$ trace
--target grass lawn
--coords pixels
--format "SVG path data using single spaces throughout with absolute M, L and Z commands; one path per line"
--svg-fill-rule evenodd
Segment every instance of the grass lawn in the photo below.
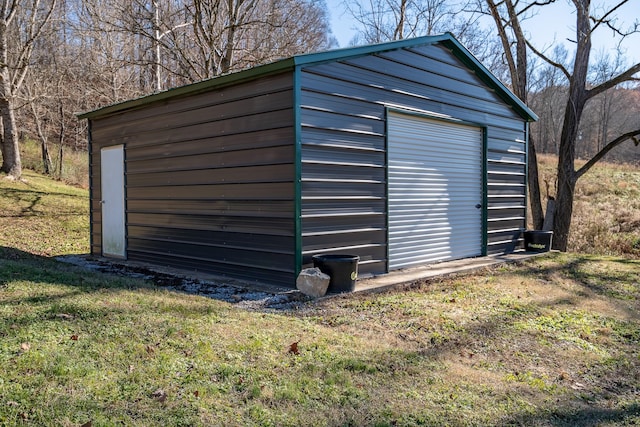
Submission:
M 478 425 L 607 426 L 640 425 L 640 259 L 574 254 L 552 254 L 518 265 L 506 265 L 474 274 L 416 283 L 410 290 L 367 295 L 350 295 L 308 303 L 292 310 L 248 311 L 233 304 L 172 291 L 141 280 L 100 274 L 57 262 L 51 256 L 88 251 L 86 190 L 72 189 L 28 173 L 28 183 L 0 182 L 0 425 L 80 426 L 219 425 L 329 426 Z

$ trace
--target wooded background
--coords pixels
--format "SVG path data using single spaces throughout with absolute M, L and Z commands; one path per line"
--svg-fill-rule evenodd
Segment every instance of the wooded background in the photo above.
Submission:
M 77 150 L 86 149 L 85 123 L 78 121 L 73 114 L 128 99 L 213 77 L 293 55 L 336 47 L 329 24 L 328 12 L 323 1 L 303 0 L 59 0 L 17 1 L 16 17 L 7 30 L 7 53 L 18 132 L 21 140 L 29 138 L 48 144 L 63 145 Z M 508 71 L 495 29 L 480 26 L 477 13 L 459 13 L 474 5 L 440 1 L 381 1 L 371 2 L 349 2 L 345 4 L 361 26 L 353 44 L 364 44 L 451 31 L 493 72 L 509 86 Z M 617 87 L 594 98 L 589 104 L 580 124 L 580 142 L 577 147 L 577 157 L 588 158 L 601 149 L 613 136 L 640 127 L 640 86 L 635 82 Z M 528 104 L 541 118 L 530 127 L 540 153 L 557 153 L 568 84 L 561 72 L 538 59 L 529 65 Z M 618 56 L 594 51 L 595 59 L 589 71 L 589 80 L 593 85 L 612 77 L 629 65 L 622 51 Z M 640 162 L 640 150 L 629 143 L 607 155 L 610 160 Z M 557 62 L 570 63 L 570 52 L 559 44 L 550 55 Z M 50 20 L 35 40 L 32 20 L 41 21 L 50 12 Z M 397 20 L 403 6 L 404 22 Z
M 77 113 L 292 56 L 336 47 L 329 23 L 329 12 L 323 0 L 0 0 L 0 99 L 2 171 L 15 178 L 20 178 L 20 143 L 28 139 L 40 142 L 44 172 L 56 176 L 61 176 L 65 150 L 86 150 L 86 122 L 76 120 Z M 529 185 L 534 225 L 538 229 L 543 221 L 541 196 L 556 196 L 559 207 L 554 224 L 557 248 L 565 249 L 576 181 L 596 162 L 603 159 L 640 164 L 640 63 L 627 57 L 622 42 L 631 39 L 640 41 L 640 25 L 637 17 L 620 16 L 632 4 L 640 11 L 639 1 L 567 1 L 573 12 L 566 17 L 567 25 L 575 30 L 575 37 L 550 46 L 538 46 L 521 24 L 557 0 L 536 1 L 490 0 L 445 1 L 439 0 L 344 0 L 343 7 L 358 26 L 352 45 L 383 42 L 450 31 L 541 118 L 531 125 L 530 140 Z M 536 166 L 536 152 L 558 154 L 558 181 L 540 190 Z M 592 35 L 607 31 L 619 50 L 597 52 L 592 46 Z

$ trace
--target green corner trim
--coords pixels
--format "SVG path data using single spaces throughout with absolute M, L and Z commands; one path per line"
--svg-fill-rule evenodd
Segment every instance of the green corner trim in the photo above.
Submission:
M 294 210 L 295 256 L 295 276 L 298 276 L 302 268 L 302 253 L 303 249 L 302 236 L 302 224 L 301 220 L 302 212 L 302 153 L 300 105 L 300 101 L 301 83 L 300 85 L 301 75 L 300 68 L 296 67 L 293 74 L 293 84 L 294 126 L 294 158 L 295 166 L 294 189 Z

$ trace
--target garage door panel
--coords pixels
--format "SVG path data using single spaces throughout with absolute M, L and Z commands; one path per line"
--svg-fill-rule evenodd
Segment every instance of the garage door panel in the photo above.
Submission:
M 482 251 L 482 211 L 475 206 L 482 204 L 483 171 L 482 164 L 482 129 L 474 127 L 390 112 L 388 119 L 388 202 L 389 266 L 390 270 L 426 263 L 480 255 Z

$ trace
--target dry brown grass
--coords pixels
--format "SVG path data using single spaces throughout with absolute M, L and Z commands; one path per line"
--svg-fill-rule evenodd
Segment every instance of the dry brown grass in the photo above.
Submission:
M 640 166 L 613 164 L 603 162 L 595 166 L 580 179 L 576 187 L 572 225 L 569 241 L 569 250 L 572 252 L 622 256 L 636 259 L 640 258 Z M 554 195 L 556 156 L 539 155 L 540 179 L 544 195 L 547 182 L 549 186 L 550 194 Z M 546 197 L 543 203 L 546 205 Z

